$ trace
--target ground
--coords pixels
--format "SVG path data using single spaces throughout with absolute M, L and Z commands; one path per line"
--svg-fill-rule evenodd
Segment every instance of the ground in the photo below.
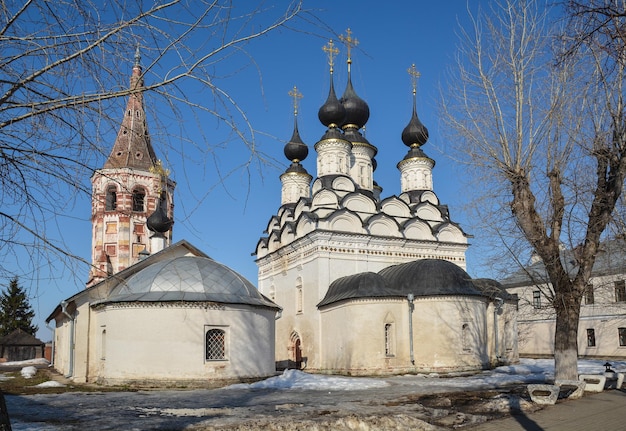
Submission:
M 542 383 L 552 379 L 551 360 L 525 360 L 520 364 L 468 375 L 449 376 L 427 375 L 410 375 L 380 378 L 352 378 L 312 375 L 292 370 L 279 376 L 252 384 L 244 384 L 215 389 L 104 388 L 99 386 L 71 384 L 48 368 L 39 369 L 32 382 L 48 383 L 52 380 L 64 382 L 65 387 L 47 387 L 35 389 L 31 383 L 18 376 L 0 381 L 0 386 L 6 394 L 6 400 L 14 431 L 157 430 L 277 430 L 422 430 L 437 431 L 457 429 L 470 429 L 473 425 L 512 414 L 522 415 L 540 408 L 529 401 L 525 386 L 530 382 Z M 583 363 L 582 373 L 602 372 L 602 361 Z M 626 367 L 626 363 L 620 362 L 620 367 Z

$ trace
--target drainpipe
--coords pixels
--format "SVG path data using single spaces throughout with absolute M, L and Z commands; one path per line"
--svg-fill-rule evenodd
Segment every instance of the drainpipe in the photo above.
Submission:
M 498 316 L 502 311 L 503 299 L 499 297 L 494 297 L 494 327 L 495 349 L 495 357 L 498 364 L 501 360 L 501 356 L 499 353 L 499 345 L 498 322 Z
M 408 305 L 409 321 L 409 331 L 410 339 L 409 337 L 410 349 L 410 360 L 412 365 L 415 365 L 414 357 L 413 336 L 413 331 L 412 314 L 414 306 L 413 302 L 414 300 L 414 296 L 411 292 L 407 296 Z
M 54 366 L 55 354 L 55 336 L 56 332 L 55 328 L 51 327 L 47 321 L 46 323 L 46 327 L 50 330 L 52 331 L 53 335 L 51 345 L 51 362 L 50 366 Z
M 60 305 L 61 305 L 61 310 L 64 315 L 67 316 L 70 321 L 69 347 L 69 365 L 68 372 L 64 377 L 68 378 L 73 376 L 74 366 L 74 332 L 75 318 L 67 312 L 67 308 L 68 304 L 66 301 L 62 301 Z

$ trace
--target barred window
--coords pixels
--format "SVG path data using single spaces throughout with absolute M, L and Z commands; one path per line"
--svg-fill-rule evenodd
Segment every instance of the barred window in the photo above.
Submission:
M 626 346 L 626 328 L 622 327 L 618 328 L 619 341 L 619 345 L 622 346 Z
M 387 323 L 384 327 L 385 350 L 385 355 L 388 357 L 394 357 L 394 352 L 393 327 L 393 323 Z
M 226 359 L 226 354 L 225 331 L 220 329 L 211 329 L 206 332 L 206 360 L 222 360 Z

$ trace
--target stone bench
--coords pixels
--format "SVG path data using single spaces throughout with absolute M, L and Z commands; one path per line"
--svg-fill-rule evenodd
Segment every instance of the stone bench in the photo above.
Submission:
M 620 389 L 624 381 L 624 373 L 621 373 L 612 371 L 608 371 L 604 373 L 606 379 L 605 384 L 605 389 Z
M 591 374 L 579 374 L 579 380 L 585 382 L 585 391 L 592 392 L 602 392 L 604 389 L 606 381 L 605 375 Z
M 552 405 L 556 403 L 560 390 L 559 386 L 554 385 L 542 384 L 529 384 L 527 387 L 528 392 L 532 401 L 537 404 L 546 405 Z
M 585 381 L 577 380 L 567 380 L 564 379 L 560 380 L 556 380 L 554 384 L 561 388 L 561 391 L 566 391 L 566 395 L 563 396 L 566 398 L 573 399 L 577 399 L 581 398 L 584 394 L 585 389 L 586 385 Z

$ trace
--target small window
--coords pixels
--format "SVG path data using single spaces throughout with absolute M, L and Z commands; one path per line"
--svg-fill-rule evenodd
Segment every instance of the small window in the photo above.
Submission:
M 101 333 L 101 360 L 105 360 L 106 358 L 106 329 L 103 329 Z
M 533 301 L 532 303 L 534 308 L 539 309 L 541 308 L 541 293 L 539 290 L 535 290 L 534 292 L 533 290 Z
M 596 346 L 595 331 L 594 329 L 588 329 L 586 330 L 587 334 L 587 346 L 590 347 L 594 347 Z
M 106 188 L 105 209 L 107 211 L 112 211 L 116 210 L 117 206 L 117 190 L 115 186 L 110 186 Z
M 145 211 L 144 206 L 145 197 L 145 193 L 143 190 L 139 189 L 135 189 L 132 194 L 132 210 L 135 212 L 143 212 Z
M 615 281 L 615 301 L 618 302 L 626 302 L 626 284 L 624 280 L 618 280 L 620 281 Z
M 626 328 L 620 327 L 619 329 L 618 327 L 619 341 L 619 345 L 622 346 L 626 346 Z
M 393 331 L 393 323 L 387 323 L 384 327 L 385 352 L 386 357 L 391 357 L 395 356 L 394 352 Z
M 463 324 L 462 329 L 462 345 L 463 351 L 467 352 L 471 351 L 470 336 L 470 331 L 469 324 L 465 323 L 467 324 Z
M 595 301 L 594 296 L 594 291 L 593 284 L 589 283 L 586 288 L 584 296 L 585 303 L 586 305 L 590 305 L 594 304 Z
M 209 329 L 206 333 L 206 361 L 219 360 L 226 360 L 226 342 L 225 331 L 221 329 Z
M 302 280 L 300 277 L 297 279 L 296 290 L 296 313 L 301 314 L 303 311 L 303 295 Z

